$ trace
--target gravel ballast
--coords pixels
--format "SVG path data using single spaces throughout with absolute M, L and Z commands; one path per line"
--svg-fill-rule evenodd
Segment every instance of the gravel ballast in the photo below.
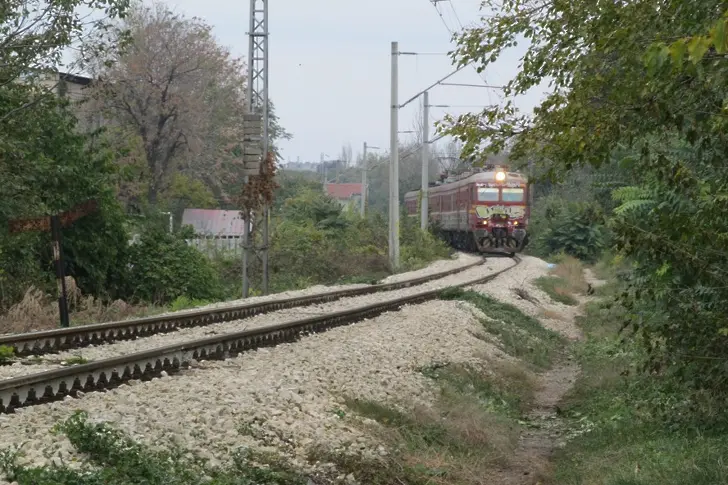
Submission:
M 0 380 L 62 367 L 61 362 L 80 356 L 90 361 L 104 359 L 152 349 L 162 346 L 177 344 L 209 336 L 236 332 L 291 321 L 307 316 L 315 316 L 362 306 L 438 288 L 444 288 L 454 284 L 466 282 L 501 270 L 513 265 L 513 260 L 506 258 L 494 258 L 477 267 L 420 285 L 384 293 L 378 293 L 342 299 L 337 301 L 303 307 L 287 309 L 255 316 L 247 319 L 217 323 L 200 327 L 184 328 L 170 333 L 153 335 L 136 340 L 119 341 L 111 344 L 87 347 L 43 356 L 43 362 L 28 365 L 20 362 L 0 367 Z M 441 268 L 432 272 L 439 272 L 445 270 Z M 24 362 L 37 362 L 37 360 L 27 360 Z
M 578 339 L 581 334 L 577 326 L 573 323 L 574 317 L 579 311 L 578 307 L 565 305 L 554 301 L 542 290 L 535 285 L 534 281 L 538 278 L 549 274 L 549 266 L 547 262 L 532 256 L 521 256 L 522 262 L 513 269 L 502 274 L 487 283 L 476 285 L 470 288 L 481 293 L 487 294 L 502 302 L 512 304 L 524 313 L 538 319 L 545 327 L 561 334 L 570 339 Z M 523 290 L 531 299 L 535 299 L 536 303 L 520 297 L 515 291 Z M 550 310 L 551 314 L 560 315 L 563 318 L 548 318 L 544 316 L 544 310 Z
M 384 314 L 376 318 L 307 337 L 298 342 L 242 354 L 231 360 L 205 362 L 174 377 L 164 377 L 148 382 L 138 382 L 105 392 L 85 394 L 81 399 L 68 398 L 61 402 L 19 409 L 14 415 L 0 415 L 0 449 L 24 443 L 25 461 L 37 465 L 53 461 L 70 463 L 75 456 L 66 438 L 49 434 L 50 427 L 78 409 L 87 411 L 93 420 L 110 421 L 136 438 L 150 444 L 177 444 L 215 460 L 223 459 L 238 446 L 262 443 L 286 451 L 296 464 L 305 467 L 306 452 L 321 444 L 335 451 L 373 456 L 387 451 L 341 415 L 343 395 L 411 406 L 417 403 L 428 404 L 434 397 L 431 384 L 417 369 L 433 362 L 479 362 L 484 354 L 500 360 L 509 358 L 492 345 L 474 337 L 472 333 L 482 328 L 470 309 L 460 302 L 437 300 Z M 257 436 L 257 440 L 238 432 L 241 425 Z

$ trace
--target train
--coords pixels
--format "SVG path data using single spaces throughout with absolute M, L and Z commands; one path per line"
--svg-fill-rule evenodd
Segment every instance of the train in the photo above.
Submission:
M 428 211 L 430 224 L 449 244 L 457 249 L 482 253 L 498 253 L 512 256 L 516 253 L 521 252 L 528 242 L 528 229 L 530 213 L 529 197 L 531 188 L 525 176 L 504 166 L 487 166 L 479 169 L 472 169 L 456 176 L 441 176 L 441 181 L 429 184 L 428 191 Z M 407 217 L 420 217 L 421 190 L 406 192 L 404 200 Z

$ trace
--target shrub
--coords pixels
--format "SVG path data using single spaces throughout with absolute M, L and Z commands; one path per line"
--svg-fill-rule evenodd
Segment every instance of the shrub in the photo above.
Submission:
M 537 222 L 535 229 L 535 251 L 543 256 L 548 256 L 562 252 L 586 262 L 595 262 L 607 245 L 607 234 L 604 215 L 598 205 L 591 203 L 574 203 L 566 202 L 560 199 L 552 198 L 544 200 Z
M 125 279 L 128 285 L 127 292 L 137 300 L 163 304 L 170 302 L 181 296 L 185 296 L 193 300 L 218 300 L 224 296 L 218 273 L 214 269 L 213 264 L 201 252 L 185 243 L 185 233 L 171 234 L 160 228 L 152 227 L 141 234 L 139 241 L 129 248 L 129 263 Z

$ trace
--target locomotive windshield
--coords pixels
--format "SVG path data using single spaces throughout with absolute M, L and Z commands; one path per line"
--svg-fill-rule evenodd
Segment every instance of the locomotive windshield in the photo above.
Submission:
M 482 187 L 478 187 L 478 201 L 483 202 L 497 202 L 499 199 L 499 189 L 497 188 Z
M 502 202 L 522 202 L 524 199 L 524 192 L 523 188 L 502 188 Z

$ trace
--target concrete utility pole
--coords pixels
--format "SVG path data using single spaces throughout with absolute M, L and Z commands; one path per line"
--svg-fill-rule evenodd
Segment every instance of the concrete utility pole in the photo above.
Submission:
M 367 142 L 363 142 L 363 147 L 362 175 L 362 190 L 361 201 L 360 214 L 362 218 L 365 217 L 366 211 L 366 203 L 368 191 L 367 181 L 368 171 L 368 149 L 379 149 L 379 147 L 368 146 Z
M 248 68 L 248 75 L 247 110 L 249 114 L 260 112 L 262 119 L 262 162 L 265 169 L 269 148 L 269 111 L 268 75 L 269 67 L 268 42 L 269 33 L 268 28 L 268 0 L 250 0 L 249 25 Z M 243 256 L 243 298 L 247 298 L 249 294 L 248 266 L 250 254 L 250 235 L 251 213 L 247 212 L 244 217 Z M 269 207 L 265 206 L 262 223 L 263 229 L 262 263 L 263 269 L 263 293 L 268 294 L 268 229 Z M 249 183 L 249 175 L 256 175 L 246 173 L 245 183 Z
M 398 129 L 399 100 L 398 99 L 398 59 L 399 53 L 398 42 L 391 42 L 391 98 L 390 129 L 390 141 L 389 202 L 389 259 L 392 270 L 398 270 L 400 262 L 399 259 L 400 254 L 399 235 L 399 176 Z
M 423 112 L 422 141 L 421 154 L 422 158 L 421 193 L 421 230 L 426 230 L 428 225 L 428 206 L 429 168 L 429 107 L 429 91 L 423 92 Z
M 323 192 L 326 193 L 326 171 L 325 167 L 324 156 L 325 156 L 323 152 L 321 152 L 320 157 L 320 163 L 322 174 L 322 182 Z

